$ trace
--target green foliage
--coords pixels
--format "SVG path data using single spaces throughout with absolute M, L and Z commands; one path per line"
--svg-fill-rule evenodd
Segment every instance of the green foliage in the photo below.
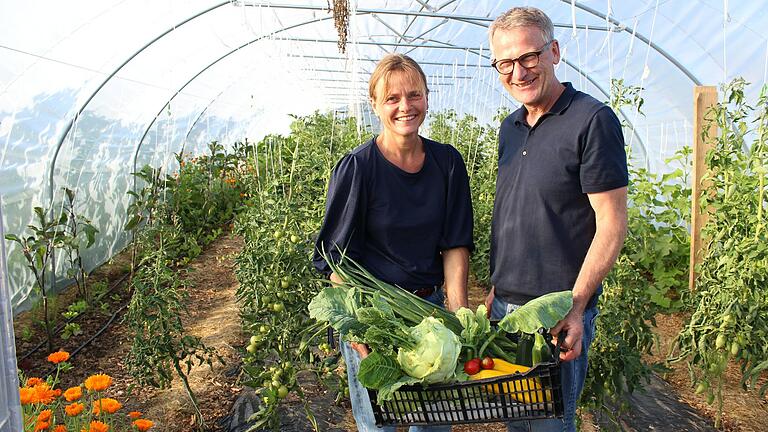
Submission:
M 88 306 L 87 302 L 84 300 L 80 300 L 69 305 L 66 311 L 62 312 L 62 316 L 67 319 L 71 319 L 78 316 L 87 310 Z
M 50 291 L 54 283 L 48 276 L 49 266 L 53 258 L 55 249 L 63 248 L 66 236 L 62 226 L 66 221 L 65 213 L 49 219 L 49 212 L 40 207 L 35 207 L 34 211 L 38 222 L 27 226 L 32 231 L 32 235 L 20 237 L 14 234 L 7 234 L 4 239 L 18 243 L 27 262 L 27 266 L 33 273 L 35 280 L 35 290 L 41 297 L 43 318 L 42 323 L 47 339 L 48 351 L 53 352 L 53 325 L 49 311 Z
M 706 131 L 703 138 L 714 147 L 705 155 L 708 170 L 703 179 L 704 188 L 701 193 L 701 208 L 708 218 L 702 232 L 703 243 L 702 262 L 697 268 L 696 290 L 685 299 L 692 316 L 676 338 L 672 361 L 687 361 L 691 375 L 691 381 L 701 393 L 706 393 L 710 402 L 717 402 L 718 412 L 722 412 L 723 374 L 729 360 L 737 361 L 741 368 L 744 386 L 754 385 L 768 365 L 768 300 L 765 288 L 768 277 L 768 242 L 764 209 L 766 205 L 765 189 L 768 166 L 768 85 L 764 85 L 754 106 L 749 106 L 744 93 L 747 83 L 742 79 L 737 79 L 723 87 L 724 99 L 706 114 L 706 121 L 717 126 L 718 134 L 712 137 Z M 763 395 L 768 387 L 764 384 L 760 390 Z
M 309 301 L 320 289 L 321 284 L 311 262 L 314 246 L 311 234 L 319 230 L 324 210 L 326 190 L 332 167 L 343 154 L 361 142 L 354 119 L 338 119 L 332 114 L 316 114 L 294 120 L 289 137 L 270 135 L 249 148 L 240 168 L 247 208 L 236 219 L 235 230 L 244 237 L 244 248 L 237 258 L 238 296 L 245 329 L 252 335 L 244 361 L 248 384 L 258 388 L 263 404 L 256 416 L 258 426 L 279 429 L 278 405 L 288 393 L 294 392 L 303 399 L 308 418 L 314 423 L 314 418 L 295 375 L 302 370 L 311 371 L 339 393 L 338 399 L 343 397 L 345 388 L 344 378 L 336 376 L 333 371 L 339 358 L 324 341 L 327 329 L 309 318 L 307 308 Z M 276 378 L 276 370 L 282 371 Z
M 612 417 L 619 413 L 628 410 L 625 395 L 639 388 L 659 366 L 646 364 L 642 356 L 651 353 L 656 340 L 652 330 L 656 313 L 679 307 L 678 297 L 687 290 L 687 274 L 690 238 L 687 228 L 690 212 L 688 177 L 690 161 L 690 149 L 684 148 L 665 162 L 675 170 L 665 174 L 650 173 L 647 169 L 635 167 L 633 159 L 629 159 L 628 212 L 627 238 L 615 265 L 603 283 L 604 290 L 599 303 L 600 315 L 596 323 L 596 335 L 590 351 L 589 368 L 581 400 L 582 405 L 596 409 Z M 641 87 L 627 86 L 622 80 L 612 80 L 610 105 L 616 111 L 626 104 L 640 111 L 643 103 Z
M 132 282 L 134 292 L 125 318 L 133 340 L 131 349 L 125 361 L 129 373 L 140 384 L 163 388 L 167 387 L 173 379 L 174 373 L 181 379 L 197 413 L 198 422 L 202 425 L 202 415 L 199 411 L 196 399 L 190 387 L 186 377 L 196 361 L 199 366 L 205 363 L 212 367 L 214 360 L 223 361 L 214 350 L 205 346 L 199 338 L 186 334 L 181 317 L 188 313 L 185 301 L 188 297 L 187 287 L 179 278 L 176 272 L 168 266 L 165 253 L 160 249 L 150 254 L 146 255 Z
M 84 248 L 90 248 L 95 242 L 95 236 L 99 232 L 89 219 L 77 213 L 75 207 L 75 192 L 68 188 L 63 188 L 65 194 L 65 200 L 63 204 L 62 215 L 64 230 L 63 244 L 69 264 L 69 269 L 66 274 L 75 280 L 79 296 L 90 304 L 93 297 L 87 285 L 87 275 L 84 269 L 81 253 L 83 246 L 83 240 L 85 240 Z M 82 239 L 83 235 L 86 239 Z

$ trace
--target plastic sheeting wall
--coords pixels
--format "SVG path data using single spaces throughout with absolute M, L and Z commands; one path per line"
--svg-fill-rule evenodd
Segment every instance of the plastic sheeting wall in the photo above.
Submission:
M 12 315 L 8 294 L 7 274 L 5 268 L 5 248 L 0 242 L 0 371 L 1 375 L 0 380 L 0 432 L 15 432 L 23 430 L 21 418 L 21 409 L 18 389 L 18 385 Z M 0 238 L 3 238 L 4 234 L 2 219 L 2 198 L 0 194 Z
M 626 132 L 635 154 L 654 171 L 664 170 L 664 159 L 691 141 L 691 107 L 694 81 L 713 86 L 741 75 L 753 83 L 764 83 L 768 64 L 768 11 L 763 0 L 732 2 L 718 0 L 682 1 L 545 0 L 518 2 L 479 0 L 381 0 L 351 1 L 350 32 L 346 55 L 337 52 L 337 34 L 325 0 L 293 0 L 250 2 L 199 0 L 85 0 L 70 2 L 0 0 L 0 157 L 0 191 L 5 197 L 4 220 L 8 232 L 21 233 L 33 219 L 33 207 L 50 205 L 50 193 L 58 203 L 63 185 L 76 190 L 79 212 L 91 218 L 100 231 L 96 246 L 83 253 L 89 270 L 124 248 L 129 238 L 123 231 L 132 171 L 146 164 L 175 170 L 174 152 L 203 153 L 212 139 L 228 144 L 237 139 L 257 140 L 268 133 L 286 133 L 291 114 L 300 115 L 333 108 L 367 119 L 367 78 L 377 59 L 390 50 L 409 54 L 422 65 L 429 79 L 431 111 L 452 109 L 489 123 L 499 107 L 515 107 L 490 65 L 486 27 L 492 18 L 520 2 L 544 9 L 554 21 L 563 56 L 557 76 L 602 100 L 608 100 L 612 77 L 643 88 L 643 115 L 626 108 L 623 115 L 633 129 Z M 16 311 L 27 306 L 33 283 L 16 245 L 8 243 L 11 302 Z

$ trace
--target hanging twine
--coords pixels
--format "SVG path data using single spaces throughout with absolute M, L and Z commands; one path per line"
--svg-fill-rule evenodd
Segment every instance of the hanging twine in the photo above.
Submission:
M 334 22 L 339 38 L 337 46 L 340 52 L 344 54 L 346 50 L 346 46 L 349 29 L 349 4 L 348 0 L 333 0 L 333 6 L 332 11 L 334 19 Z M 331 9 L 330 2 L 327 7 Z

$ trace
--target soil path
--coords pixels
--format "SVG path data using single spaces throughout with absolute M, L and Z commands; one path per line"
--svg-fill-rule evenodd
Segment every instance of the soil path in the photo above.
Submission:
M 184 318 L 185 328 L 188 334 L 200 337 L 205 345 L 215 349 L 225 359 L 225 364 L 214 364 L 213 369 L 207 365 L 193 367 L 188 375 L 190 386 L 197 398 L 206 422 L 206 430 L 224 430 L 224 421 L 234 400 L 242 389 L 237 383 L 241 364 L 241 352 L 244 341 L 236 296 L 238 284 L 234 273 L 235 267 L 234 259 L 242 248 L 242 239 L 227 234 L 213 243 L 187 267 L 189 271 L 183 278 L 190 283 L 189 316 Z M 156 420 L 156 431 L 190 431 L 194 425 L 194 409 L 179 379 L 174 379 L 171 388 L 153 392 L 152 396 L 143 402 L 141 411 L 145 413 L 145 417 Z

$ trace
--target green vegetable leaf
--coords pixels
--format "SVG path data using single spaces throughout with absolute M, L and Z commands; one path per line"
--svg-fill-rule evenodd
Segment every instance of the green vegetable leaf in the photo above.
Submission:
M 326 287 L 316 296 L 313 299 L 308 306 L 310 317 L 318 321 L 327 322 L 336 330 L 341 334 L 345 335 L 351 331 L 356 334 L 363 335 L 366 326 L 357 320 L 357 310 L 358 308 L 354 289 L 351 289 L 339 286 L 333 287 Z
M 368 356 L 361 361 L 357 378 L 363 386 L 373 389 L 379 389 L 386 386 L 390 386 L 399 381 L 401 377 L 405 375 L 399 366 L 396 360 L 391 356 L 384 355 L 376 351 L 372 351 Z
M 390 384 L 384 385 L 378 390 L 378 400 L 380 403 L 384 401 L 391 400 L 394 393 L 403 386 L 408 385 L 412 385 L 420 382 L 420 380 L 406 375 L 403 375 L 399 380 Z
M 569 289 L 568 291 L 550 293 L 532 300 L 503 318 L 499 323 L 499 328 L 509 333 L 524 332 L 524 333 L 533 334 L 540 328 L 544 328 L 548 329 L 553 327 L 568 314 L 573 304 L 572 293 Z
M 487 317 L 487 309 L 485 305 L 480 305 L 475 312 L 468 308 L 461 307 L 455 314 L 463 328 L 460 336 L 463 344 L 471 345 L 476 356 L 476 354 L 480 345 L 489 337 L 491 330 L 490 322 Z

